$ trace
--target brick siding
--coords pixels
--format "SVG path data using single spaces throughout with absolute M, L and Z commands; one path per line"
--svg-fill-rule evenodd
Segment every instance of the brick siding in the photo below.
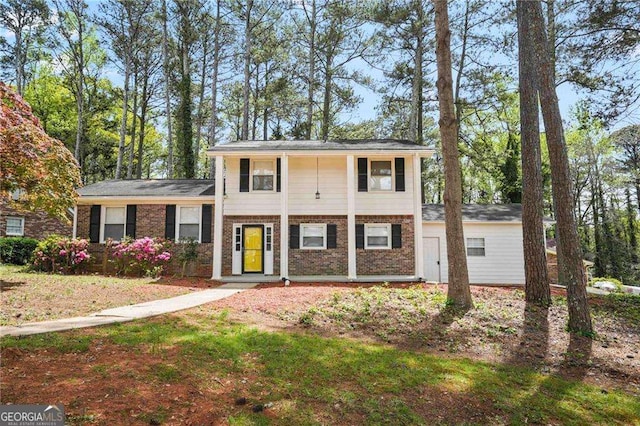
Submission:
M 0 202 L 0 237 L 6 237 L 6 227 L 7 217 L 24 218 L 24 237 L 42 239 L 52 234 L 56 234 L 70 237 L 72 234 L 72 223 L 71 218 L 62 219 L 50 216 L 46 212 L 40 211 L 33 212 L 20 210 L 15 209 L 5 202 Z
M 335 224 L 337 229 L 337 247 L 334 249 L 316 250 L 300 249 L 289 249 L 289 274 L 293 276 L 316 275 L 348 275 L 348 243 L 347 216 L 289 216 L 289 225 L 298 225 L 306 223 Z
M 150 237 L 155 238 L 164 238 L 165 232 L 166 204 L 138 204 L 136 211 L 136 238 Z M 198 245 L 198 259 L 186 269 L 189 276 L 212 277 L 213 243 L 203 243 Z M 105 244 L 91 243 L 89 249 L 90 254 L 94 257 L 91 270 L 98 272 L 114 273 L 111 263 L 104 264 Z M 77 219 L 77 237 L 89 239 L 90 205 L 79 205 Z M 179 251 L 179 244 L 171 251 L 175 254 L 164 273 L 170 275 L 181 275 L 183 266 L 177 261 L 176 256 Z M 214 225 L 212 220 L 211 233 L 212 237 Z
M 374 275 L 415 275 L 414 220 L 413 216 L 409 215 L 407 216 L 356 216 L 356 224 L 378 223 L 401 224 L 402 242 L 402 247 L 395 249 L 356 249 L 357 276 Z

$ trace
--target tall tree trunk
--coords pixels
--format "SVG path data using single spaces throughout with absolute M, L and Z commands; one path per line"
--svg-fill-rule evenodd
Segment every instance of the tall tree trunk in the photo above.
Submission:
M 537 72 L 532 40 L 529 27 L 524 18 L 523 2 L 528 0 L 518 0 L 517 5 L 519 78 L 522 171 L 522 219 L 525 266 L 525 298 L 527 303 L 532 303 L 543 306 L 549 306 L 551 302 L 549 281 L 547 265 L 543 217 L 544 206 L 543 201 L 543 185 L 539 125 L 539 106 L 536 80 Z
M 316 4 L 316 0 L 311 0 L 311 15 L 306 15 L 309 22 L 310 30 L 309 60 L 308 75 L 307 107 L 306 118 L 305 139 L 310 140 L 313 126 L 313 107 L 314 103 L 315 81 L 316 49 L 315 43 L 316 39 L 317 13 Z
M 249 121 L 250 87 L 250 68 L 252 44 L 251 17 L 251 12 L 253 5 L 253 0 L 248 0 L 246 7 L 245 24 L 244 69 L 243 101 L 241 140 L 247 140 L 249 133 Z
M 166 0 L 162 0 L 162 11 L 161 9 L 163 23 L 162 42 L 163 67 L 164 85 L 165 117 L 167 125 L 167 177 L 170 179 L 174 177 L 173 141 L 172 128 L 170 80 L 169 76 L 170 72 L 169 67 L 168 38 L 168 17 L 167 13 Z
M 456 108 L 456 119 L 458 132 L 459 132 L 461 123 L 463 109 L 460 100 L 460 94 L 463 71 L 465 66 L 467 43 L 469 28 L 469 21 L 470 7 L 469 0 L 466 0 L 465 5 L 465 11 L 462 37 L 462 42 L 461 51 L 454 93 L 454 100 Z
M 22 31 L 18 29 L 15 33 L 14 65 L 16 73 L 16 85 L 17 91 L 20 96 L 24 96 L 24 89 L 23 84 L 25 72 L 25 64 L 24 66 L 25 61 L 23 57 L 22 40 Z
M 200 147 L 202 135 L 202 129 L 204 118 L 204 100 L 206 83 L 207 73 L 207 60 L 209 53 L 209 48 L 208 44 L 209 42 L 208 33 L 205 33 L 203 41 L 203 53 L 200 80 L 198 109 L 196 115 L 196 136 L 194 142 L 194 169 L 197 170 L 199 157 Z
M 221 33 L 220 29 L 221 25 L 221 0 L 217 0 L 215 26 L 214 32 L 213 65 L 211 87 L 211 113 L 209 126 L 208 143 L 208 147 L 211 148 L 216 145 L 217 123 L 217 116 L 218 112 L 217 103 L 217 92 L 219 67 L 221 48 L 221 44 L 220 39 Z M 209 178 L 213 179 L 215 175 L 215 161 L 207 160 L 210 161 L 209 168 Z
M 334 59 L 329 55 L 327 55 L 326 62 L 325 78 L 324 85 L 323 106 L 323 110 L 321 128 L 321 140 L 327 140 L 328 138 L 330 117 L 331 97 L 331 86 L 332 82 L 331 65 Z
M 554 86 L 555 86 L 556 76 L 556 40 L 555 7 L 555 0 L 545 0 L 547 7 L 547 24 L 548 42 L 548 46 L 549 56 L 554 74 L 553 75 Z
M 143 80 L 142 95 L 141 109 L 140 116 L 140 129 L 137 153 L 137 157 L 136 178 L 141 180 L 142 176 L 143 152 L 145 134 L 146 120 L 146 114 L 148 106 L 149 100 L 148 90 L 149 76 L 146 72 Z
M 440 113 L 439 126 L 442 144 L 445 179 L 445 191 L 444 198 L 448 267 L 448 301 L 457 308 L 469 310 L 472 306 L 472 299 L 470 291 L 467 264 L 462 218 L 461 170 L 459 160 L 459 151 L 457 143 L 457 125 L 454 105 L 450 42 L 451 35 L 449 25 L 447 0 L 434 0 L 435 12 L 437 79 L 437 85 Z
M 138 72 L 137 69 L 134 73 L 133 98 L 132 113 L 132 122 L 131 133 L 128 157 L 127 172 L 126 179 L 132 179 L 133 175 L 133 167 L 135 156 L 135 151 L 136 129 L 137 124 L 138 94 Z
M 129 96 L 130 90 L 129 84 L 130 76 L 130 68 L 129 61 L 126 59 L 124 70 L 124 86 L 122 110 L 122 115 L 120 127 L 118 151 L 116 166 L 115 177 L 116 179 L 120 179 L 122 174 L 123 159 L 125 152 L 125 142 L 127 126 Z
M 415 27 L 416 46 L 414 54 L 414 70 L 412 78 L 411 113 L 409 121 L 409 139 L 421 145 L 423 141 L 422 128 L 422 89 L 423 77 L 422 66 L 424 45 L 423 32 L 424 24 L 423 19 L 422 0 L 415 0 L 415 6 L 417 15 Z
M 636 211 L 631 199 L 631 194 L 629 188 L 625 189 L 627 221 L 628 242 L 631 249 L 632 250 L 631 257 L 633 264 L 638 262 L 637 248 L 638 248 L 637 234 L 636 219 Z
M 586 278 L 573 209 L 571 182 L 567 150 L 555 86 L 553 65 L 550 58 L 541 2 L 537 0 L 524 2 L 526 7 L 525 15 L 529 20 L 538 61 L 540 101 L 547 139 L 551 167 L 552 187 L 556 216 L 559 242 L 558 247 L 558 260 L 561 284 L 566 285 L 569 316 L 569 331 L 580 332 L 589 335 L 593 333 L 586 290 Z

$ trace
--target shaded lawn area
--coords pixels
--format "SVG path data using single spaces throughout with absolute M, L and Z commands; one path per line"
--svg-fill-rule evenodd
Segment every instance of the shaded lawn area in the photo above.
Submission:
M 62 275 L 26 272 L 24 267 L 0 265 L 0 290 L 1 294 L 0 315 L 0 325 L 19 325 L 24 323 L 57 319 L 85 315 L 105 309 L 139 303 L 175 296 L 191 292 L 185 287 L 157 284 L 152 278 L 130 278 L 108 277 L 97 275 Z
M 2 403 L 61 402 L 70 416 L 70 424 L 283 424 L 483 424 L 640 424 L 640 397 L 613 387 L 593 385 L 509 363 L 487 362 L 413 349 L 409 350 L 385 343 L 372 342 L 365 339 L 326 337 L 299 327 L 285 331 L 265 331 L 232 320 L 227 310 L 215 311 L 211 305 L 160 318 L 94 329 L 2 340 Z

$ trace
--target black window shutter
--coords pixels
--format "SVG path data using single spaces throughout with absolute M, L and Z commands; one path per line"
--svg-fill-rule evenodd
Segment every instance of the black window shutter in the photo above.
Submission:
M 364 243 L 365 239 L 365 229 L 364 224 L 356 224 L 356 248 L 364 249 L 365 245 Z
M 132 238 L 136 238 L 136 219 L 137 205 L 126 205 L 126 220 L 125 235 Z
M 239 192 L 249 192 L 250 172 L 250 160 L 246 158 L 242 158 L 240 161 L 240 185 Z
M 337 248 L 337 225 L 335 224 L 328 224 L 327 227 L 327 248 L 329 249 L 333 249 Z
M 289 248 L 292 249 L 298 249 L 300 244 L 300 226 L 298 225 L 290 225 L 289 230 Z
M 211 238 L 211 228 L 212 218 L 213 204 L 206 204 L 202 206 L 202 219 L 201 242 L 204 243 L 211 243 L 212 239 Z
M 276 190 L 277 192 L 281 192 L 281 158 L 277 158 L 276 163 Z
M 175 240 L 175 231 L 176 209 L 176 205 L 166 205 L 166 209 L 165 232 L 165 238 L 171 240 Z
M 405 163 L 404 158 L 395 158 L 395 190 L 398 192 L 405 192 Z
M 392 248 L 402 248 L 402 230 L 401 232 L 402 227 L 401 224 L 392 224 Z
M 95 243 L 99 242 L 100 234 L 100 223 L 101 209 L 101 205 L 92 205 L 90 212 L 90 223 L 89 236 L 90 242 Z
M 368 158 L 357 158 L 358 168 L 358 192 L 368 192 Z

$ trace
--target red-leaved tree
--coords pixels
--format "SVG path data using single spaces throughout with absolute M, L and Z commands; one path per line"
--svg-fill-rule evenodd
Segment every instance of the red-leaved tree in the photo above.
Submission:
M 11 200 L 11 194 L 16 190 L 22 190 L 19 206 L 31 210 L 43 210 L 54 216 L 64 217 L 67 209 L 74 205 L 77 195 L 76 189 L 81 184 L 79 167 L 71 152 L 66 148 L 62 142 L 47 135 L 42 128 L 38 119 L 33 114 L 31 108 L 20 96 L 4 83 L 0 81 L 0 197 Z

